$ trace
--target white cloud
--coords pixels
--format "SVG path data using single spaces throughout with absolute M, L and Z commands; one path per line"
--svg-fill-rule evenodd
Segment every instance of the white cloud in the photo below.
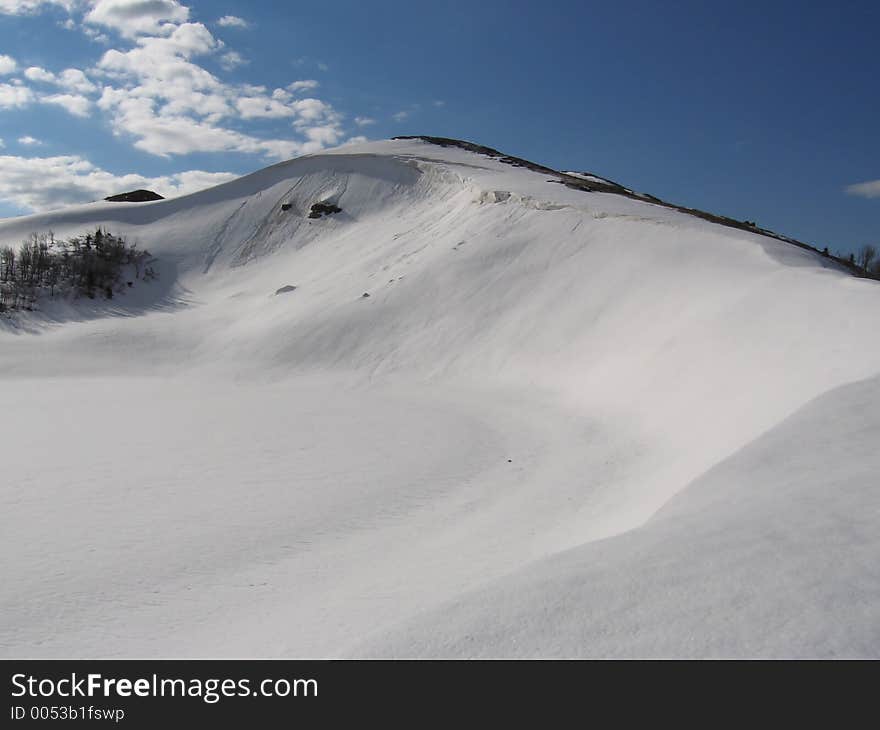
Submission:
M 31 136 L 23 136 L 18 138 L 18 144 L 25 146 L 42 146 L 43 142 Z
M 321 150 L 326 146 L 331 146 L 339 144 L 342 133 L 338 126 L 330 124 L 306 127 L 302 130 L 309 141 L 303 146 L 304 150 L 309 152 Z
M 27 79 L 35 82 L 54 83 L 56 79 L 56 75 L 40 67 L 30 67 L 25 70 L 24 74 Z
M 334 111 L 332 106 L 316 98 L 306 98 L 290 102 L 290 106 L 295 112 L 299 118 L 296 124 L 306 124 L 318 121 L 333 122 L 339 122 L 341 117 Z
M 111 41 L 110 36 L 96 28 L 83 25 L 81 29 L 84 34 L 93 41 L 105 45 L 110 45 Z
M 307 80 L 302 80 L 296 81 L 288 85 L 286 88 L 295 93 L 300 91 L 313 90 L 319 86 L 319 81 L 309 79 Z
M 220 63 L 223 68 L 228 71 L 247 64 L 248 62 L 241 54 L 235 51 L 229 51 L 220 56 Z
M 253 119 L 262 118 L 267 119 L 292 117 L 296 115 L 295 111 L 282 100 L 274 97 L 270 98 L 264 95 L 244 97 L 238 99 L 234 102 L 242 119 Z
M 851 185 L 849 185 L 845 190 L 846 194 L 867 198 L 880 198 L 880 180 L 873 180 Z
M 92 102 L 85 96 L 73 94 L 42 95 L 38 100 L 42 103 L 60 106 L 74 116 L 83 117 L 89 116 L 92 106 Z
M 18 84 L 0 84 L 0 109 L 23 108 L 33 102 L 35 97 L 33 93 L 28 87 Z
M 65 91 L 69 90 L 73 93 L 45 94 L 36 94 L 33 90 L 19 82 L 8 84 L 0 84 L 0 109 L 24 108 L 36 102 L 60 106 L 73 115 L 84 117 L 89 115 L 92 103 L 85 95 L 75 92 L 79 89 L 89 89 L 93 90 L 97 88 L 78 70 L 68 69 L 58 76 L 39 67 L 31 67 L 26 70 L 25 74 L 29 79 L 44 83 L 49 83 L 62 87 Z
M 54 5 L 59 6 L 69 11 L 77 4 L 77 0 L 0 0 L 0 14 L 17 15 L 21 15 L 33 13 L 40 9 L 44 5 Z
M 199 120 L 185 115 L 163 112 L 157 113 L 150 98 L 124 97 L 108 103 L 114 113 L 113 124 L 115 135 L 133 135 L 136 139 L 134 146 L 148 153 L 165 157 L 200 152 L 226 152 L 233 151 L 260 154 L 280 158 L 291 157 L 300 151 L 301 145 L 293 140 L 263 140 L 241 132 L 217 126 L 209 121 Z M 99 104 L 106 103 L 104 97 Z
M 376 120 L 372 118 L 363 116 L 357 116 L 354 120 L 356 125 L 361 126 L 361 127 L 370 125 L 375 124 Z
M 8 75 L 14 73 L 17 69 L 17 63 L 15 59 L 8 55 L 0 54 L 0 75 Z
M 145 79 L 176 83 L 181 81 L 198 88 L 220 87 L 220 83 L 212 74 L 189 60 L 193 57 L 206 54 L 218 48 L 217 41 L 202 24 L 184 24 L 176 28 L 168 38 L 150 37 L 138 39 L 138 46 L 125 52 L 114 49 L 107 51 L 98 64 L 98 69 L 112 76 L 123 78 L 127 76 L 132 80 Z
M 224 93 L 224 85 L 213 74 L 191 61 L 192 57 L 210 52 L 217 47 L 216 41 L 202 24 L 187 24 L 177 27 L 168 38 L 140 38 L 136 47 L 124 52 L 114 49 L 106 52 L 97 65 L 98 70 L 118 85 L 106 85 L 98 105 L 105 111 L 116 112 L 115 126 L 120 132 L 120 122 L 138 108 L 138 116 L 157 110 L 164 115 L 197 114 L 215 119 L 233 114 L 234 110 Z
M 0 138 L 0 149 L 4 148 L 5 146 L 5 144 L 2 138 Z
M 27 210 L 42 210 L 102 199 L 112 194 L 140 188 L 150 189 L 166 197 L 190 193 L 234 179 L 238 176 L 227 172 L 186 171 L 163 177 L 147 177 L 136 174 L 117 175 L 101 169 L 79 156 L 65 156 L 41 158 L 28 158 L 13 156 L 0 156 L 0 198 Z
M 85 17 L 85 22 L 110 28 L 127 37 L 134 37 L 148 34 L 159 35 L 171 32 L 177 23 L 185 23 L 189 17 L 189 8 L 180 4 L 177 0 L 96 0 L 92 0 L 94 6 Z
M 91 93 L 97 91 L 97 86 L 80 69 L 68 68 L 61 72 L 56 83 L 65 90 L 81 93 Z
M 168 55 L 175 54 L 186 58 L 206 54 L 222 47 L 222 43 L 216 40 L 207 28 L 201 23 L 184 23 L 169 27 L 165 37 L 151 36 L 137 39 L 137 43 L 145 50 L 146 54 L 161 55 Z
M 52 72 L 40 67 L 30 67 L 25 70 L 25 77 L 32 81 L 56 85 L 67 91 L 83 94 L 95 92 L 98 88 L 80 69 L 70 68 L 66 69 L 57 75 Z
M 411 112 L 406 110 L 402 110 L 392 115 L 392 119 L 398 122 L 402 122 L 409 118 Z
M 90 113 L 93 102 L 84 95 L 95 92 L 99 89 L 80 69 L 70 68 L 63 70 L 59 75 L 40 67 L 33 66 L 26 69 L 24 74 L 27 79 L 36 83 L 49 84 L 59 87 L 64 93 L 32 95 L 31 101 L 60 106 L 73 115 L 86 118 Z
M 222 27 L 233 28 L 240 28 L 245 29 L 250 27 L 250 23 L 242 18 L 230 15 L 226 15 L 217 20 L 217 24 Z
M 343 137 L 342 118 L 330 105 L 318 99 L 312 98 L 307 98 L 290 102 L 290 106 L 297 115 L 292 125 L 308 139 L 301 147 L 302 153 L 311 153 L 316 152 L 328 146 L 338 145 Z

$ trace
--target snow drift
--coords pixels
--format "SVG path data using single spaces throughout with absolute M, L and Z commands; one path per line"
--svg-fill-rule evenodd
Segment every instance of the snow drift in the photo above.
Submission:
M 0 520 L 5 561 L 0 648 L 5 655 L 107 656 L 564 655 L 869 655 L 879 654 L 877 441 L 880 347 L 870 335 L 880 298 L 878 282 L 855 279 L 819 255 L 765 235 L 719 225 L 629 194 L 576 189 L 546 172 L 475 152 L 414 139 L 348 146 L 296 159 L 194 195 L 146 203 L 99 203 L 0 222 L 0 245 L 50 228 L 61 238 L 101 224 L 150 250 L 158 259 L 159 279 L 113 301 L 113 309 L 46 302 L 42 311 L 0 322 L 4 460 Z

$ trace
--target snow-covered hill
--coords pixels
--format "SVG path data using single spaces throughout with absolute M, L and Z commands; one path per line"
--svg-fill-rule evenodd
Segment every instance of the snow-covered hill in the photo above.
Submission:
M 3 655 L 147 656 L 516 655 L 879 655 L 880 651 L 880 491 L 878 469 L 880 344 L 871 336 L 880 302 L 880 283 L 854 278 L 817 254 L 771 237 L 720 225 L 630 194 L 584 190 L 543 168 L 418 139 L 348 146 L 292 160 L 192 196 L 146 203 L 99 203 L 0 222 L 0 246 L 49 229 L 61 238 L 101 224 L 155 254 L 160 277 L 107 304 L 45 304 L 42 311 L 0 320 L 1 443 L 0 538 L 4 556 L 0 650 Z M 336 205 L 340 212 L 309 218 L 315 203 Z

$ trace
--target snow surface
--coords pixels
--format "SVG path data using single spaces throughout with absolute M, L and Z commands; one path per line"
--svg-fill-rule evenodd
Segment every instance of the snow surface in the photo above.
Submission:
M 408 140 L 359 144 L 292 160 L 198 194 L 148 203 L 99 203 L 0 222 L 0 245 L 49 228 L 62 238 L 101 224 L 157 255 L 159 277 L 107 303 L 45 303 L 43 311 L 0 320 L 1 443 L 0 544 L 4 558 L 0 605 L 0 654 L 7 656 L 693 656 L 880 656 L 878 453 L 880 346 L 872 336 L 880 294 L 877 282 L 853 279 L 810 251 L 631 198 L 569 189 L 539 173 L 458 149 Z M 313 220 L 305 216 L 314 202 L 335 203 L 343 212 Z

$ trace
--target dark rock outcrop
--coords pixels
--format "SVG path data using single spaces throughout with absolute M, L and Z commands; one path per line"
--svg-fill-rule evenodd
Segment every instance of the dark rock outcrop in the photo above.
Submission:
M 147 202 L 165 199 L 164 197 L 152 191 L 141 189 L 107 197 L 103 200 L 111 202 Z
M 312 205 L 307 218 L 318 219 L 325 215 L 329 215 L 341 212 L 341 208 L 332 203 L 320 202 Z

